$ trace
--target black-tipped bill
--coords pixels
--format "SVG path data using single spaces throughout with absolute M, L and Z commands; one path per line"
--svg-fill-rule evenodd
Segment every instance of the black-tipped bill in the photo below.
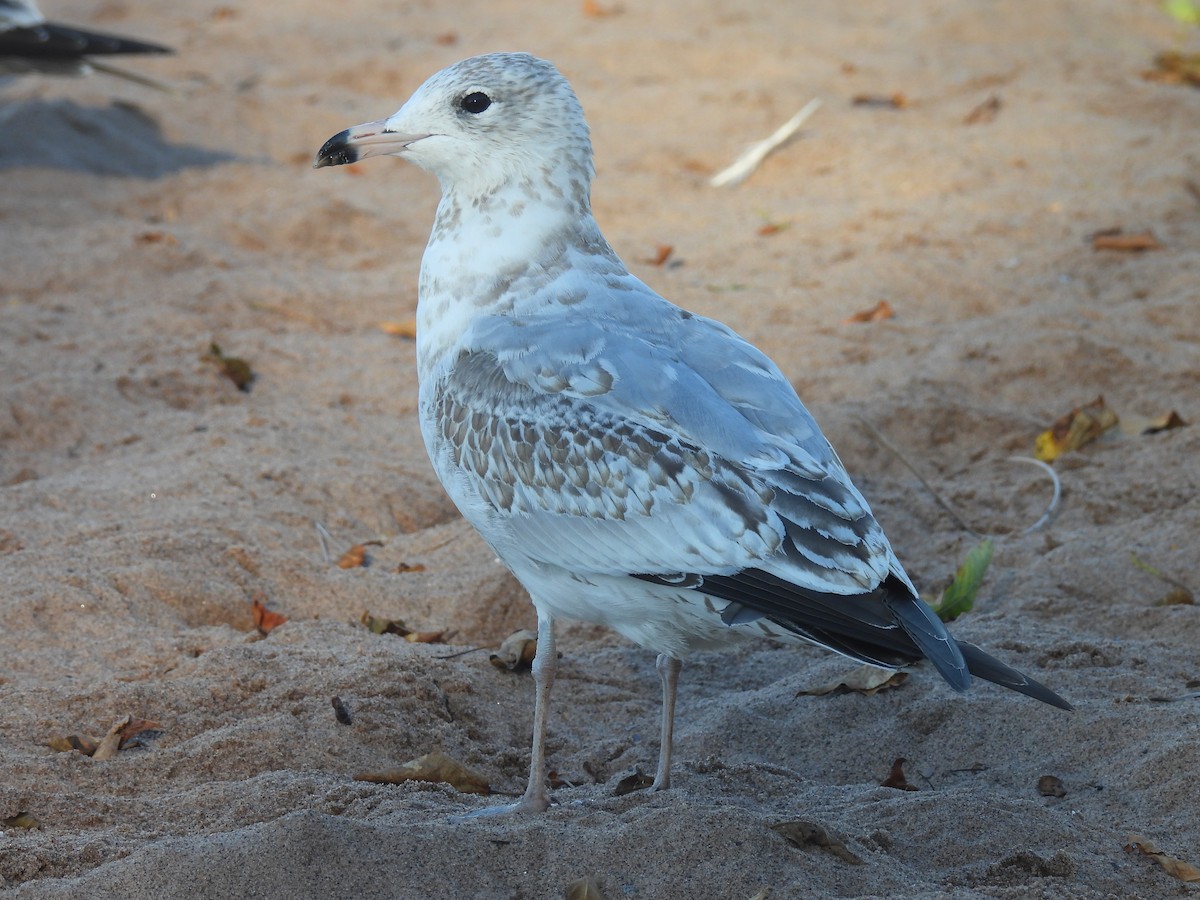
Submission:
M 397 154 L 428 135 L 404 134 L 388 130 L 385 121 L 377 121 L 349 128 L 330 138 L 317 153 L 314 168 L 349 164 L 372 156 Z

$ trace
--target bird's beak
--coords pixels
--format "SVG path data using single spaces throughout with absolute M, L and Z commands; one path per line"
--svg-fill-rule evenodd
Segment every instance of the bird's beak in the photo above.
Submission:
M 352 127 L 330 138 L 317 153 L 313 168 L 349 164 L 373 156 L 401 153 L 412 144 L 430 135 L 424 134 L 405 134 L 390 130 L 386 119 Z

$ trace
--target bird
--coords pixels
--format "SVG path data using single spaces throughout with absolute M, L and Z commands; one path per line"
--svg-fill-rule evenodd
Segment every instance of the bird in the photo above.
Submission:
M 970 643 L 955 640 L 910 580 L 863 495 L 781 369 L 727 325 L 676 306 L 632 274 L 606 240 L 592 213 L 593 154 L 588 123 L 572 87 L 552 63 L 525 53 L 504 52 L 467 58 L 429 77 L 393 116 L 338 132 L 319 149 L 313 167 L 338 166 L 381 155 L 395 155 L 435 174 L 442 192 L 418 275 L 417 346 L 419 424 L 435 473 L 460 511 L 528 592 L 538 616 L 532 747 L 528 785 L 517 803 L 482 811 L 536 813 L 550 807 L 545 752 L 549 700 L 557 665 L 554 624 L 560 617 L 599 623 L 654 652 L 662 689 L 659 759 L 651 791 L 670 787 L 675 700 L 682 661 L 692 654 L 757 638 L 816 644 L 866 663 L 895 669 L 927 659 L 954 691 L 966 691 L 975 676 L 1069 711 L 1069 702 Z
M 134 54 L 162 54 L 174 52 L 168 47 L 117 35 L 84 30 L 63 24 L 47 21 L 32 0 L 0 0 L 0 74 L 17 75 L 35 72 L 60 75 L 82 75 L 96 67 L 112 74 L 141 81 L 141 77 L 96 62 L 89 57 Z

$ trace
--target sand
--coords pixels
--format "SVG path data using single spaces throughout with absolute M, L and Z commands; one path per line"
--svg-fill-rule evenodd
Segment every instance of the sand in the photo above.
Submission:
M 41 826 L 0 832 L 0 885 L 17 897 L 555 897 L 590 876 L 605 897 L 1163 897 L 1195 894 L 1147 856 L 1122 849 L 1133 832 L 1200 866 L 1200 607 L 1157 604 L 1173 588 L 1134 559 L 1200 592 L 1200 432 L 1195 425 L 1144 436 L 1115 430 L 1055 463 L 1064 494 L 1051 524 L 1023 535 L 1049 502 L 1050 482 L 1034 467 L 1007 462 L 1061 414 L 1102 394 L 1126 424 L 1174 410 L 1190 423 L 1200 417 L 1200 203 L 1200 90 L 1143 79 L 1159 50 L 1200 50 L 1200 37 L 1146 0 L 960 3 L 819 2 L 523 4 L 513 2 L 170 4 L 46 0 L 53 18 L 175 45 L 178 55 L 126 64 L 176 87 L 171 95 L 108 77 L 10 82 L 0 101 L 0 821 L 26 812 Z M 438 194 L 433 178 L 394 159 L 314 172 L 312 154 L 335 131 L 391 113 L 427 75 L 464 55 L 520 48 L 555 60 L 573 82 L 591 121 L 599 166 L 594 208 L 607 236 L 637 274 L 684 307 L 725 320 L 766 350 L 792 379 L 874 507 L 914 579 L 934 597 L 977 541 L 870 430 L 883 434 L 974 530 L 994 535 L 996 556 L 975 608 L 952 626 L 1075 702 L 1070 715 L 985 684 L 960 697 L 926 667 L 877 695 L 797 696 L 855 668 L 833 653 L 765 644 L 691 659 L 682 672 L 673 790 L 615 795 L 618 781 L 656 761 L 659 690 L 651 654 L 596 628 L 567 624 L 550 728 L 550 765 L 566 784 L 545 816 L 452 824 L 449 817 L 494 802 L 435 784 L 380 785 L 353 780 L 439 749 L 481 773 L 499 795 L 522 790 L 528 759 L 532 679 L 491 666 L 486 649 L 534 619 L 523 593 L 462 521 L 435 481 L 418 435 L 413 343 L 379 327 L 413 317 L 417 268 Z M 712 189 L 706 179 L 815 96 L 825 106 L 738 189 Z M 53 737 L 103 734 L 125 714 L 157 722 L 161 733 L 104 761 L 47 747 Z M 813 821 L 860 859 L 789 843 L 772 824 Z M 361 626 L 364 611 L 422 630 L 454 630 L 449 644 L 417 644 Z M 1151 231 L 1162 248 L 1138 253 L 1093 249 L 1093 233 Z M 250 391 L 239 391 L 210 358 L 211 343 L 252 365 Z M 264 637 L 253 626 L 255 600 L 289 619 Z M 916 792 L 880 786 L 898 756 Z M 884 322 L 844 321 L 882 300 L 896 312 Z M 338 556 L 365 540 L 369 566 L 338 568 Z M 1038 793 L 1042 775 L 1061 778 L 1065 797 Z M 902 108 L 851 101 L 902 94 Z M 965 118 L 995 96 L 1000 105 L 971 125 Z

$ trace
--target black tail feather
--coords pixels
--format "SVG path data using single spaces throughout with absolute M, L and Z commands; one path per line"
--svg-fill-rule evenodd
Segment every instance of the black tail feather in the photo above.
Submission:
M 1026 695 L 1055 707 L 1069 711 L 1075 709 L 1070 703 L 1048 688 L 1005 664 L 971 643 L 959 640 L 958 647 L 972 675 Z

